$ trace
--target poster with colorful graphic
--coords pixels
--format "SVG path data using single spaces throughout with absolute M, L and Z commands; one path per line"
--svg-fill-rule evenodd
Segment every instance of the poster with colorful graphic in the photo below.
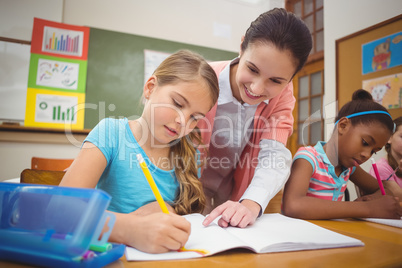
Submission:
M 37 54 L 31 54 L 29 78 L 28 79 L 28 87 L 35 88 L 41 88 L 60 91 L 85 93 L 87 70 L 87 61 L 80 60 L 68 59 Z
M 84 128 L 85 94 L 87 67 L 87 61 L 89 34 L 89 27 L 84 27 L 64 24 L 35 18 L 33 29 L 31 47 L 31 54 L 28 79 L 28 83 L 25 118 L 24 125 L 28 126 L 54 128 L 59 128 L 69 130 L 79 130 Z
M 39 59 L 38 66 L 36 81 L 36 85 L 46 86 L 76 90 L 77 89 L 78 79 L 79 66 L 78 64 L 55 61 L 51 60 Z
M 374 100 L 388 109 L 402 108 L 402 73 L 398 73 L 400 74 L 396 74 L 377 78 L 363 81 L 362 88 L 368 91 L 372 94 Z
M 402 32 L 396 33 L 362 45 L 362 75 L 390 68 L 397 66 L 402 65 Z

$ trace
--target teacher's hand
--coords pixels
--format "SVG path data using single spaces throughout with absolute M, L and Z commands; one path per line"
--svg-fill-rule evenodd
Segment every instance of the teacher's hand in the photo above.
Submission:
M 217 207 L 206 217 L 203 223 L 204 226 L 207 226 L 218 217 L 221 216 L 221 217 L 218 221 L 218 225 L 225 228 L 226 227 L 231 226 L 243 228 L 253 224 L 257 218 L 259 214 L 261 208 L 258 204 L 253 201 L 245 199 L 241 202 L 228 201 Z

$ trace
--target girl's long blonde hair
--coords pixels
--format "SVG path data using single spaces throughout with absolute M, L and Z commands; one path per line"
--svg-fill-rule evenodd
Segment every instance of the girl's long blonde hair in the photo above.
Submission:
M 198 172 L 200 165 L 198 160 L 196 147 L 201 143 L 201 136 L 197 126 L 193 131 L 178 141 L 173 141 L 170 150 L 170 154 L 173 160 L 174 158 L 175 172 L 179 185 L 179 192 L 174 206 L 176 213 L 181 215 L 191 213 L 201 212 L 204 209 L 206 200 L 201 183 L 198 177 Z M 174 84 L 180 82 L 202 81 L 209 87 L 209 95 L 214 106 L 219 96 L 219 87 L 217 77 L 214 71 L 204 58 L 196 53 L 186 50 L 181 50 L 171 55 L 160 64 L 153 74 L 156 76 L 158 85 Z

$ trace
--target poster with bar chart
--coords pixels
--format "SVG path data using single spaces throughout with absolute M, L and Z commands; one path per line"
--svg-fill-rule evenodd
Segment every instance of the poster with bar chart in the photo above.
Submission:
M 39 122 L 72 123 L 76 123 L 75 111 L 78 104 L 78 98 L 76 97 L 63 96 L 43 94 L 36 94 L 35 121 Z
M 42 51 L 46 52 L 50 52 L 68 55 L 72 55 L 80 57 L 82 56 L 83 42 L 83 32 L 79 31 L 74 31 L 61 29 L 50 27 L 44 26 L 43 40 Z
M 36 126 L 52 128 L 72 129 L 82 129 L 84 120 L 84 108 L 85 94 L 79 93 L 70 93 L 72 94 L 64 93 L 56 94 L 52 91 L 29 88 L 27 96 L 27 100 L 29 103 L 26 110 L 25 121 L 25 126 Z
M 37 18 L 34 18 L 34 25 L 32 34 L 31 49 L 31 53 L 41 54 L 76 59 L 87 60 L 89 36 L 90 29 L 88 27 L 71 25 L 49 21 Z

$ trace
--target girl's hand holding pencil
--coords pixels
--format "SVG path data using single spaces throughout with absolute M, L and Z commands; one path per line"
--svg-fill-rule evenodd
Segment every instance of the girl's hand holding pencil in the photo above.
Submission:
M 161 195 L 143 158 L 141 154 L 137 154 L 137 159 L 148 182 L 154 194 L 158 204 L 163 213 L 154 213 L 144 216 L 134 212 L 132 214 L 141 218 L 155 217 L 153 221 L 149 221 L 149 218 L 146 222 L 151 222 L 156 225 L 148 229 L 150 231 L 138 230 L 138 232 L 143 232 L 143 236 L 147 236 L 146 240 L 141 242 L 150 245 L 144 251 L 152 253 L 161 253 L 173 250 L 178 250 L 184 246 L 187 241 L 191 231 L 191 224 L 184 218 L 178 215 L 169 212 L 169 210 Z M 148 214 L 150 208 L 155 209 L 154 204 L 151 203 L 148 208 Z M 137 247 L 139 250 L 144 250 L 138 247 Z M 143 243 L 140 247 L 144 247 Z
M 366 207 L 370 210 L 369 213 L 370 217 L 377 218 L 390 218 L 399 219 L 402 215 L 402 208 L 400 205 L 399 199 L 400 198 L 389 195 L 384 195 L 386 196 L 380 195 L 382 196 L 376 196 L 378 197 L 370 200 L 371 201 L 366 201 L 368 206 Z
M 160 208 L 165 215 L 171 215 L 169 212 L 168 208 L 161 195 L 143 158 L 141 154 L 137 154 L 137 159 L 146 178 L 150 186 Z M 180 244 L 176 247 L 170 247 L 165 249 L 170 250 L 176 250 L 180 252 L 189 251 L 197 252 L 198 253 L 202 255 L 209 253 L 205 250 L 201 249 L 186 249 L 184 246 L 187 241 L 190 234 L 190 232 L 187 233 L 189 234 L 185 238 L 185 242 Z M 171 235 L 171 240 L 175 240 L 178 241 L 176 236 L 174 234 L 170 233 L 165 233 Z M 190 225 L 188 221 L 181 217 L 177 215 L 173 214 L 173 216 L 181 218 L 180 219 L 180 221 L 184 220 Z M 191 225 L 190 228 L 191 230 Z
M 125 230 L 130 229 L 130 235 L 126 236 L 128 232 L 122 232 L 121 234 L 124 238 L 124 244 L 134 247 L 141 251 L 151 253 L 161 253 L 178 250 L 187 242 L 191 231 L 191 224 L 184 218 L 176 214 L 167 214 L 160 212 L 147 215 L 138 215 L 133 212 L 128 214 L 120 214 L 119 216 L 125 217 L 120 222 L 123 226 L 119 226 L 123 228 L 114 229 L 117 233 L 120 230 Z

